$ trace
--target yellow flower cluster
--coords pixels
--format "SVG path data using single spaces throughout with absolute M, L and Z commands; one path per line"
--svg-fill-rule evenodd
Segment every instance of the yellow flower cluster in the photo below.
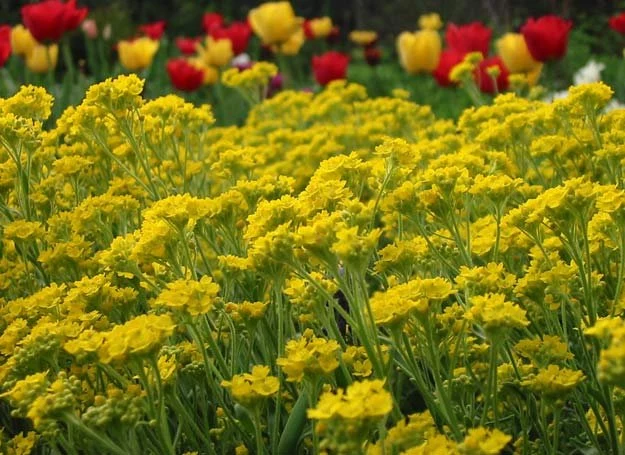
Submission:
M 328 375 L 339 367 L 338 354 L 340 347 L 336 341 L 315 337 L 310 330 L 304 333 L 304 336 L 296 340 L 291 340 L 286 344 L 285 351 L 285 357 L 281 357 L 276 360 L 276 364 L 280 366 L 287 375 L 289 381 L 299 382 L 303 380 L 305 376 Z
M 366 437 L 368 430 L 390 413 L 393 407 L 392 395 L 384 387 L 384 381 L 378 380 L 366 380 L 352 383 L 346 390 L 338 389 L 335 393 L 329 392 L 322 394 L 315 408 L 309 409 L 307 414 L 310 419 L 317 421 L 315 431 L 324 438 L 320 447 L 344 453 L 356 450 Z
M 59 47 L 57 43 L 53 43 L 48 45 L 39 42 L 35 39 L 27 28 L 20 24 L 18 24 L 11 29 L 10 39 L 12 52 L 16 55 L 23 57 L 26 65 L 29 70 L 37 73 L 46 73 L 53 70 L 57 66 L 59 51 Z
M 550 104 L 504 93 L 489 104 L 466 110 L 457 121 L 436 118 L 428 106 L 415 105 L 403 96 L 370 98 L 363 86 L 336 80 L 318 94 L 285 91 L 265 101 L 261 92 L 276 68 L 261 62 L 248 71 L 223 75 L 238 89 L 249 91 L 252 109 L 243 125 L 215 127 L 211 106 L 195 106 L 174 95 L 144 100 L 142 80 L 131 74 L 91 86 L 81 104 L 67 109 L 53 126 L 48 124 L 53 98 L 41 88 L 25 87 L 0 103 L 0 391 L 3 422 L 14 416 L 29 420 L 36 434 L 25 434 L 7 425 L 0 439 L 1 450 L 30 450 L 34 444 L 63 453 L 242 453 L 254 446 L 257 453 L 466 453 L 622 453 L 623 382 L 625 378 L 625 270 L 624 111 L 603 112 L 612 90 L 600 83 L 574 87 L 567 98 Z M 279 32 L 271 12 L 254 12 L 257 31 L 275 44 L 290 37 L 290 26 Z M 423 32 L 441 26 L 433 16 L 422 20 Z
M 230 390 L 234 399 L 239 402 L 247 406 L 252 406 L 261 400 L 274 395 L 278 392 L 280 385 L 278 378 L 269 375 L 270 371 L 267 366 L 257 365 L 252 368 L 252 372 L 234 376 L 230 381 L 223 381 L 222 386 Z

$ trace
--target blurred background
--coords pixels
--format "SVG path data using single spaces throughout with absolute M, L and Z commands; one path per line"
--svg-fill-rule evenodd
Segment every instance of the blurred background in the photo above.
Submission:
M 607 21 L 610 16 L 625 10 L 625 0 L 358 0 L 290 0 L 297 15 L 308 18 L 329 16 L 340 29 L 341 37 L 331 48 L 350 54 L 351 59 L 347 79 L 365 85 L 371 97 L 387 95 L 395 88 L 400 87 L 409 90 L 414 101 L 432 106 L 439 116 L 454 117 L 471 104 L 470 99 L 459 89 L 440 89 L 431 77 L 407 75 L 398 64 L 395 40 L 401 31 L 416 31 L 419 16 L 426 13 L 437 12 L 445 23 L 463 24 L 478 20 L 493 29 L 493 40 L 507 32 L 516 31 L 528 18 L 549 14 L 555 14 L 572 20 L 574 25 L 570 35 L 566 58 L 552 64 L 542 72 L 541 81 L 551 91 L 564 90 L 571 84 L 575 73 L 591 61 L 597 61 L 606 67 L 600 77 L 615 90 L 617 99 L 625 101 L 625 62 L 624 58 L 625 36 L 608 29 Z M 96 20 L 99 29 L 108 28 L 112 34 L 106 38 L 107 45 L 106 58 L 116 61 L 115 45 L 119 40 L 137 36 L 139 25 L 160 20 L 167 21 L 166 34 L 170 44 L 169 51 L 173 51 L 173 37 L 202 35 L 201 18 L 205 12 L 219 12 L 228 21 L 245 19 L 250 9 L 260 4 L 265 0 L 77 0 L 78 5 L 90 7 L 89 17 Z M 381 60 L 377 66 L 371 67 L 363 60 L 362 49 L 349 42 L 347 35 L 356 28 L 378 31 Z M 319 54 L 324 49 L 308 44 L 292 62 L 292 74 L 309 74 L 297 84 L 290 84 L 287 77 L 285 87 L 313 87 L 314 83 L 309 68 L 312 55 Z M 0 23 L 16 24 L 21 21 L 20 7 L 32 2 L 28 0 L 0 0 Z M 70 36 L 73 55 L 84 61 L 86 53 L 85 40 L 78 30 Z M 262 52 L 258 40 L 253 39 L 248 52 L 254 60 L 275 58 Z M 154 74 L 160 74 L 164 64 L 162 60 L 155 65 Z M 244 118 L 245 110 L 241 109 L 237 122 Z
M 400 30 L 413 29 L 420 14 L 430 12 L 438 12 L 445 22 L 463 23 L 478 20 L 485 22 L 497 32 L 516 28 L 528 17 L 551 13 L 586 22 L 589 17 L 596 19 L 597 32 L 605 31 L 605 18 L 625 6 L 625 1 L 602 0 L 464 0 L 292 0 L 292 4 L 299 15 L 310 17 L 329 15 L 344 29 L 371 28 L 379 31 L 382 36 L 393 36 Z M 228 18 L 237 19 L 245 17 L 248 10 L 261 2 L 257 0 L 112 0 L 78 0 L 78 4 L 87 6 L 103 15 L 109 15 L 119 20 L 118 26 L 124 28 L 125 24 L 148 22 L 159 19 L 167 19 L 169 33 L 193 35 L 200 32 L 199 16 L 206 11 L 218 11 Z M 0 5 L 0 15 L 2 22 L 19 23 L 19 7 L 30 2 L 26 0 L 1 0 Z

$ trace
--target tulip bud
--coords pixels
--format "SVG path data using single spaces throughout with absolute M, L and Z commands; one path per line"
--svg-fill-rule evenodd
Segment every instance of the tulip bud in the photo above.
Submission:
M 264 3 L 250 11 L 248 16 L 249 22 L 255 34 L 260 37 L 263 43 L 269 45 L 283 43 L 290 39 L 293 34 L 300 28 L 303 21 L 301 18 L 296 17 L 290 2 L 286 1 L 280 1 L 278 2 L 270 2 Z
M 109 40 L 112 36 L 112 27 L 110 23 L 107 23 L 104 27 L 102 32 L 102 36 L 105 40 Z
M 17 55 L 24 56 L 24 57 L 30 53 L 34 47 L 38 44 L 30 32 L 30 31 L 20 24 L 14 27 L 11 31 L 11 46 L 14 54 Z
M 118 51 L 120 62 L 128 71 L 138 71 L 150 66 L 155 55 L 159 47 L 159 42 L 146 37 L 142 37 L 132 41 L 120 41 L 118 45 Z
M 37 44 L 26 57 L 26 65 L 29 70 L 36 73 L 46 73 L 56 67 L 58 58 L 58 45 L 54 44 L 47 46 L 41 44 Z
M 399 35 L 396 43 L 401 65 L 408 73 L 413 74 L 421 72 L 431 72 L 437 67 L 441 53 L 441 40 L 439 34 L 433 30 L 422 30 L 414 33 L 404 32 Z
M 97 38 L 98 34 L 98 29 L 96 21 L 92 19 L 87 19 L 81 24 L 81 28 L 84 33 L 89 39 L 93 39 Z

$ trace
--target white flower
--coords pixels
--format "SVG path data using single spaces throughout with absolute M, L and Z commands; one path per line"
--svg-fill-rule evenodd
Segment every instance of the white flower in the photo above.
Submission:
M 231 64 L 234 67 L 247 67 L 251 65 L 252 61 L 250 57 L 247 53 L 241 53 L 232 59 Z
M 548 102 L 552 102 L 558 99 L 562 99 L 567 97 L 568 96 L 568 92 L 569 91 L 565 90 L 563 91 L 553 92 L 549 94 L 543 98 L 543 101 Z
M 604 112 L 609 112 L 614 110 L 621 109 L 625 108 L 625 104 L 624 104 L 617 100 L 616 99 L 612 99 L 604 109 Z
M 573 78 L 574 85 L 579 85 L 587 83 L 596 82 L 601 81 L 601 73 L 605 68 L 605 64 L 590 60 L 587 64 L 576 72 Z

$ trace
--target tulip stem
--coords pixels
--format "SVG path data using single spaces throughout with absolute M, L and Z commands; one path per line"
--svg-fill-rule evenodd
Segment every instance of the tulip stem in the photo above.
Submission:
M 67 78 L 69 78 L 72 84 L 75 82 L 75 69 L 70 46 L 69 42 L 66 38 L 62 43 L 62 49 L 63 57 L 65 65 L 67 72 Z

